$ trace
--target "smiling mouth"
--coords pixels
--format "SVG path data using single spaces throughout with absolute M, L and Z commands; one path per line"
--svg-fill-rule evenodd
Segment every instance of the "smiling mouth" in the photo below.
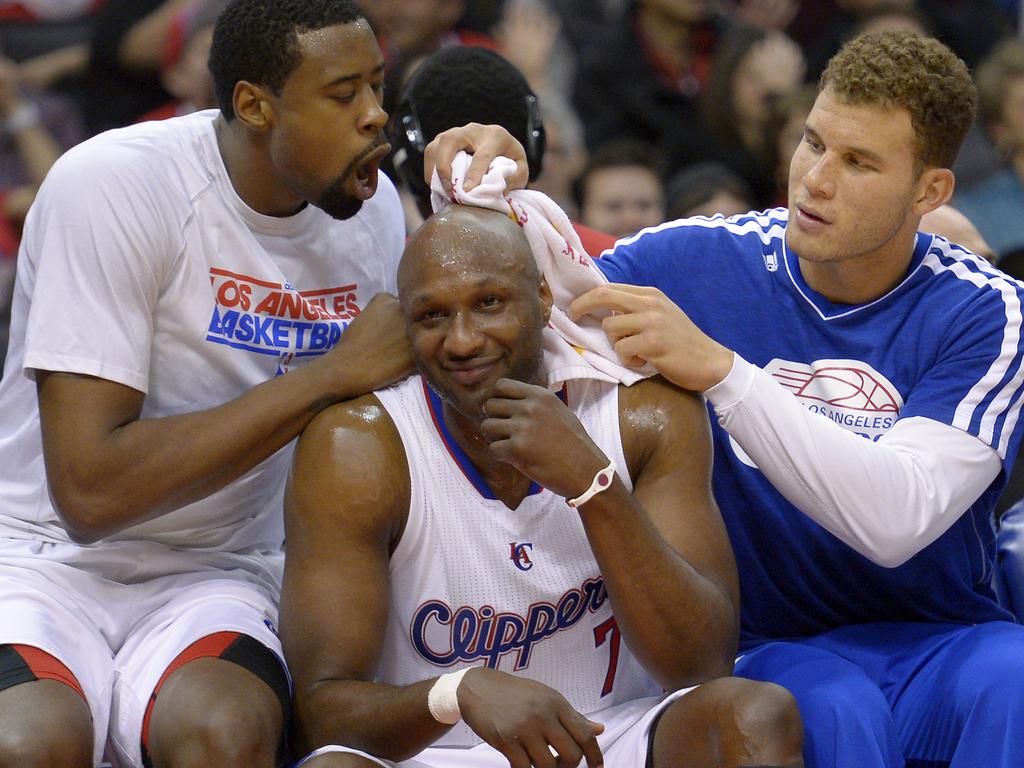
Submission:
M 496 361 L 495 361 L 457 368 L 450 368 L 446 369 L 446 373 L 456 382 L 464 387 L 472 387 L 479 383 L 488 377 L 496 366 Z

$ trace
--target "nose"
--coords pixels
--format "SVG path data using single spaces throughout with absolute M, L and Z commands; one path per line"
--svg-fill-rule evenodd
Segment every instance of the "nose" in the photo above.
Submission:
M 444 340 L 444 350 L 453 357 L 469 357 L 476 353 L 482 348 L 484 340 L 472 319 L 465 313 L 459 312 L 451 316 Z
M 365 107 L 360 116 L 360 128 L 365 132 L 376 134 L 380 133 L 386 125 L 388 118 L 388 113 L 383 109 L 382 105 L 372 87 L 367 86 L 367 92 L 365 100 Z
M 803 183 L 809 194 L 814 197 L 831 198 L 835 192 L 834 172 L 832 159 L 828 152 L 824 152 L 804 174 Z

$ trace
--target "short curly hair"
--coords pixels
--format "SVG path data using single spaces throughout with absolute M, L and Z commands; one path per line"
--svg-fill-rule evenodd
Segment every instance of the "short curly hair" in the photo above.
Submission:
M 525 98 L 533 93 L 525 77 L 514 65 L 493 50 L 471 46 L 453 46 L 444 48 L 428 57 L 416 71 L 403 89 L 403 97 L 414 104 L 424 137 L 428 142 L 445 130 L 472 122 L 502 125 L 525 147 L 527 141 L 528 106 Z
M 844 45 L 829 62 L 819 81 L 819 92 L 828 89 L 845 103 L 907 109 L 916 137 L 916 163 L 918 172 L 927 167 L 948 168 L 954 163 L 962 143 L 973 121 L 977 103 L 977 93 L 967 67 L 950 49 L 936 39 L 900 31 L 885 31 L 860 36 Z
M 301 57 L 298 42 L 298 33 L 354 22 L 366 18 L 355 0 L 233 0 L 217 18 L 209 60 L 218 105 L 228 121 L 234 118 L 233 97 L 236 84 L 243 80 L 266 86 L 278 95 L 289 76 L 300 63 Z
M 990 126 L 1001 121 L 1003 117 L 1004 104 L 1010 83 L 1015 80 L 1024 78 L 1024 42 L 1015 38 L 1004 41 L 995 47 L 991 53 L 980 63 L 975 75 L 979 98 L 979 112 L 981 119 L 986 126 Z

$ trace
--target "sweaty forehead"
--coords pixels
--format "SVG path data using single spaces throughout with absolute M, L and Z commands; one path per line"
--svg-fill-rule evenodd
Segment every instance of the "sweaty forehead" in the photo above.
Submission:
M 491 210 L 459 206 L 452 206 L 431 217 L 413 235 L 407 244 L 399 270 L 399 292 L 408 291 L 429 276 L 457 276 L 469 273 L 510 277 L 536 275 L 537 268 L 527 240 L 519 226 L 505 215 Z
M 337 78 L 350 78 L 368 75 L 368 70 L 383 64 L 383 55 L 368 23 L 362 19 L 312 30 L 299 30 L 296 36 L 300 57 L 298 66 L 295 71 L 315 84 L 325 84 Z

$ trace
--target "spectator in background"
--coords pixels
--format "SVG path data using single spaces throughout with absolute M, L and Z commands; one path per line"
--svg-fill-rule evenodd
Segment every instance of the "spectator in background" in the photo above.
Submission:
M 571 79 L 575 71 L 575 57 L 561 34 L 563 27 L 557 14 L 550 10 L 543 0 L 506 0 L 495 34 L 502 55 L 521 72 L 539 100 L 544 120 L 546 139 L 543 169 L 531 186 L 552 198 L 572 218 L 578 217 L 572 186 L 585 167 L 587 156 L 582 125 L 571 104 Z M 570 26 L 577 21 L 571 20 L 564 26 Z
M 161 84 L 158 71 L 166 40 L 177 11 L 199 0 L 107 0 L 96 15 L 84 85 L 83 113 L 89 133 L 96 134 L 109 129 L 130 124 L 143 115 L 170 101 L 172 97 Z
M 67 121 L 62 130 L 75 135 L 76 117 L 50 105 L 47 100 L 34 97 L 19 86 L 18 67 L 0 54 L 0 370 L 6 355 L 17 251 L 25 217 L 46 174 L 64 149 L 48 126 L 48 122 L 63 116 Z
M 23 84 L 42 91 L 57 87 L 79 100 L 80 77 L 86 68 L 94 14 L 104 0 L 0 0 L 0 50 L 19 64 L 20 78 Z
M 932 33 L 931 27 L 928 19 L 916 6 L 897 0 L 890 0 L 870 8 L 859 16 L 850 37 L 888 30 L 909 32 L 915 34 L 926 36 Z
M 666 174 L 683 165 L 713 156 L 717 143 L 702 125 L 697 100 L 709 81 L 713 56 L 726 21 L 712 12 L 713 4 L 707 0 L 634 0 L 626 17 L 603 38 L 581 53 L 574 94 L 574 105 L 584 126 L 587 147 L 592 151 L 603 143 L 629 138 L 660 148 L 668 139 L 675 142 L 673 157 L 677 167 L 665 168 Z M 679 143 L 677 137 L 683 137 L 686 143 Z
M 561 34 L 563 26 L 558 15 L 549 8 L 544 0 L 505 0 L 502 14 L 493 31 L 501 53 L 523 73 L 531 87 L 546 105 L 555 99 L 567 100 L 571 99 L 572 83 L 575 76 L 575 55 Z
M 599 48 L 616 30 L 626 23 L 624 18 L 634 0 L 550 0 L 551 6 L 561 19 L 566 40 L 576 56 L 586 55 L 595 48 Z
M 1009 13 L 1002 5 L 1002 0 L 916 0 L 915 5 L 928 20 L 928 24 L 936 36 L 950 46 L 973 70 L 987 57 L 1001 40 L 1014 35 L 1019 27 L 1019 21 L 1016 14 Z
M 723 0 L 724 11 L 741 24 L 767 30 L 785 31 L 803 9 L 801 5 L 807 5 L 799 0 Z
M 636 141 L 624 140 L 606 144 L 595 149 L 585 170 L 576 183 L 576 200 L 582 223 L 587 226 L 620 238 L 631 235 L 645 227 L 657 225 L 664 220 L 664 192 L 661 179 L 657 171 L 653 153 L 649 147 Z
M 782 206 L 787 205 L 789 167 L 793 154 L 803 138 L 804 123 L 812 108 L 817 94 L 817 89 L 814 85 L 806 84 L 779 99 L 774 106 L 771 126 L 768 130 L 772 143 L 775 160 L 775 193 L 773 204 Z
M 980 118 L 1005 165 L 994 175 L 959 193 L 956 199 L 956 206 L 972 220 L 997 254 L 997 261 L 1015 252 L 1024 250 L 1024 43 L 1019 38 L 1002 42 L 977 70 L 976 79 L 979 95 Z
M 378 36 L 379 41 L 389 63 L 402 59 L 425 56 L 443 47 L 454 45 L 475 45 L 487 47 L 496 47 L 493 39 L 478 32 L 459 28 L 459 22 L 465 12 L 466 0 L 361 0 L 361 4 Z
M 743 179 L 722 163 L 710 162 L 692 164 L 676 174 L 665 184 L 666 212 L 667 221 L 694 216 L 712 216 L 719 214 L 727 217 L 754 209 L 753 195 L 749 187 Z
M 200 5 L 192 6 L 180 11 L 173 22 L 165 43 L 165 51 L 160 68 L 160 79 L 165 89 L 173 96 L 174 100 L 142 116 L 139 120 L 163 119 L 215 107 L 216 101 L 212 76 L 207 65 L 216 18 L 227 4 L 227 0 L 204 0 Z
M 754 208 L 768 207 L 775 198 L 775 151 L 769 131 L 775 104 L 798 89 L 802 81 L 805 66 L 800 48 L 782 32 L 735 26 L 724 33 L 714 56 L 708 85 L 701 97 L 702 118 L 707 129 L 716 139 L 715 153 L 710 158 L 729 166 L 744 179 L 754 193 Z M 666 167 L 675 168 L 685 165 L 669 156 Z
M 806 31 L 799 39 L 805 51 L 808 67 L 807 75 L 813 82 L 817 80 L 831 56 L 840 48 L 842 44 L 854 36 L 858 25 L 864 18 L 880 9 L 914 9 L 916 0 L 835 0 L 822 6 L 827 10 L 817 10 L 821 15 L 815 29 Z M 797 18 L 797 26 L 802 26 Z

